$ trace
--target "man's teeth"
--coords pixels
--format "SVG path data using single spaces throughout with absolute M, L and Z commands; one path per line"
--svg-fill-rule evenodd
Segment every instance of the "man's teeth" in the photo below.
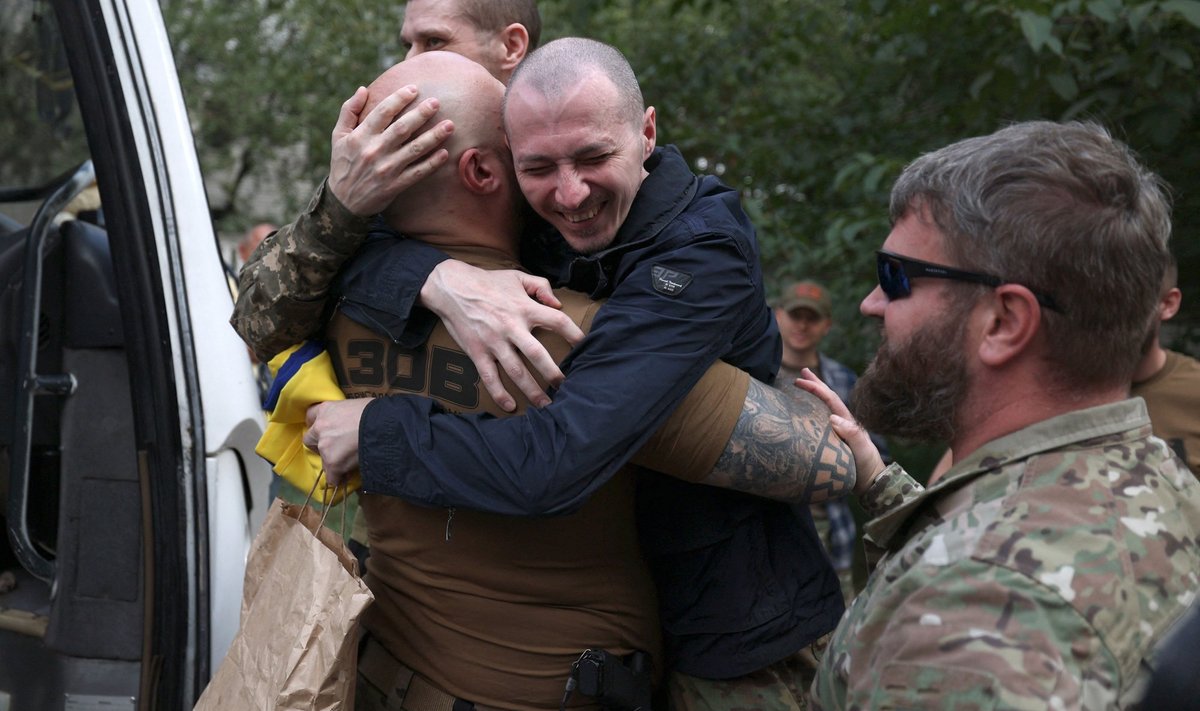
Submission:
M 599 208 L 594 208 L 585 212 L 572 214 L 564 213 L 564 215 L 569 222 L 574 223 L 579 223 L 591 219 L 597 215 L 599 211 Z

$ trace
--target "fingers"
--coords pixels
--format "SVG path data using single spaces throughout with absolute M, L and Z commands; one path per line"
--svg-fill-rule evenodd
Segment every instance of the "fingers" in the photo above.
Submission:
M 383 133 L 417 97 L 418 91 L 416 85 L 406 85 L 396 90 L 381 100 L 362 121 L 363 127 L 373 134 Z M 411 130 L 425 123 L 437 110 L 437 98 L 428 98 L 422 102 L 409 113 L 406 122 Z
M 550 399 L 541 385 L 530 372 L 525 360 L 521 356 L 521 352 L 505 339 L 489 341 L 486 346 L 468 350 L 468 355 L 476 366 L 482 385 L 496 404 L 507 413 L 516 410 L 516 401 L 506 388 L 501 374 L 505 374 L 533 406 L 542 407 L 550 403 Z M 546 367 L 550 370 L 550 375 L 561 382 L 562 374 L 541 343 L 527 333 L 521 332 L 525 339 L 514 338 L 536 355 L 540 350 L 542 366 L 537 370 L 546 378 Z
M 319 446 L 320 432 L 316 425 L 320 412 L 320 408 L 323 403 L 317 403 L 306 409 L 306 426 L 303 434 L 302 441 L 303 446 L 315 452 L 319 452 Z
M 540 303 L 557 309 L 563 306 L 555 294 L 549 281 L 544 278 L 518 272 L 514 272 L 528 295 Z
M 866 490 L 885 466 L 877 449 L 866 431 L 851 414 L 843 401 L 809 369 L 804 368 L 801 377 L 794 382 L 797 387 L 819 398 L 831 411 L 829 422 L 835 433 L 851 448 L 855 461 L 857 474 L 854 492 L 860 494 Z
M 333 471 L 327 468 L 323 468 L 322 472 L 325 482 L 325 488 L 336 488 L 343 483 L 344 476 L 339 472 Z
M 541 304 L 530 303 L 533 311 L 527 318 L 532 328 L 542 328 L 557 334 L 573 346 L 583 340 L 584 333 L 571 317 L 560 311 Z M 550 378 L 547 370 L 538 364 L 538 359 L 534 358 L 530 352 L 523 347 L 522 351 L 529 358 L 548 381 L 555 385 L 561 383 Z M 539 343 L 537 347 L 540 357 L 549 358 Z
M 846 418 L 854 419 L 845 404 L 836 393 L 823 382 L 807 367 L 801 370 L 801 377 L 794 381 L 795 386 L 812 394 L 817 397 L 829 408 L 832 413 Z
M 514 345 L 520 353 L 534 368 L 550 386 L 557 387 L 563 383 L 564 376 L 558 365 L 542 343 L 530 333 L 517 333 L 514 338 Z M 513 376 L 512 370 L 506 369 L 510 376 L 535 405 L 540 406 L 548 404 L 549 400 L 535 382 L 529 383 L 533 386 L 538 388 L 536 393 L 540 396 L 537 400 L 531 395 L 526 383 Z M 520 361 L 522 375 L 529 376 L 524 367 L 525 361 Z M 567 317 L 567 321 L 576 331 L 580 329 Z M 538 401 L 543 398 L 545 402 Z
M 491 399 L 505 412 L 513 412 L 516 408 L 516 402 L 512 396 L 505 388 L 499 374 L 495 360 L 485 354 L 469 354 L 480 376 L 480 380 Z
M 530 372 L 525 361 L 520 354 L 527 353 L 532 355 L 530 361 L 541 374 L 556 385 L 561 383 L 563 378 L 561 371 L 539 341 L 528 333 L 519 333 L 514 335 L 514 341 L 517 347 L 508 349 L 498 357 L 498 361 L 508 377 L 534 406 L 543 407 L 549 404 L 550 400 L 543 388 Z
M 382 139 L 378 147 L 381 156 L 396 152 L 398 161 L 404 164 L 413 164 L 442 144 L 453 132 L 453 122 L 444 119 L 429 129 L 417 134 L 436 114 L 440 107 L 440 101 L 435 97 L 426 98 L 407 113 L 401 114 L 417 97 L 416 86 L 409 85 L 395 91 L 378 104 L 362 122 L 362 127 L 366 136 L 378 136 Z
M 833 428 L 835 433 L 844 441 L 849 441 L 861 432 L 865 432 L 861 426 L 855 420 L 834 414 L 830 416 L 830 423 Z
M 353 131 L 359 124 L 362 110 L 365 106 L 368 94 L 367 90 L 360 86 L 353 95 L 342 104 L 333 132 L 332 137 L 335 143 L 342 137 Z
M 396 196 L 432 173 L 448 161 L 449 154 L 442 146 L 454 131 L 453 121 L 444 120 L 428 127 L 441 105 L 436 97 L 424 99 L 402 114 L 417 98 L 417 87 L 410 85 L 397 90 L 383 99 L 364 116 L 362 111 L 367 101 L 367 91 L 362 89 L 344 103 L 333 133 L 328 186 L 331 192 L 352 213 L 362 216 L 378 213 L 394 200 Z

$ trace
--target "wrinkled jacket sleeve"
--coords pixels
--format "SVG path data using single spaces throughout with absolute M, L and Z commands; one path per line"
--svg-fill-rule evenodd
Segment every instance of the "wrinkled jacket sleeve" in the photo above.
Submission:
M 365 408 L 360 430 L 360 463 L 365 489 L 432 505 L 465 507 L 512 515 L 566 514 L 579 506 L 648 439 L 714 361 L 729 350 L 735 334 L 768 328 L 771 316 L 755 278 L 758 256 L 745 253 L 739 241 L 718 235 L 697 237 L 632 269 L 598 313 L 590 333 L 563 364 L 567 378 L 548 406 L 518 417 L 460 416 L 444 413 L 429 399 L 405 396 L 381 398 Z M 673 298 L 653 289 L 652 268 L 658 262 L 695 276 L 690 286 Z
M 371 233 L 371 219 L 351 214 L 322 182 L 305 211 L 297 221 L 282 228 L 263 241 L 240 271 L 238 296 L 230 323 L 263 363 L 294 344 L 314 335 L 323 327 L 328 311 L 331 289 L 339 271 Z M 398 314 L 400 329 L 415 303 L 421 287 L 436 264 L 446 258 L 443 253 L 423 243 L 396 238 L 391 232 L 387 237 L 398 241 L 405 258 L 396 260 L 405 274 L 395 279 L 409 285 L 406 298 L 389 305 L 389 313 Z

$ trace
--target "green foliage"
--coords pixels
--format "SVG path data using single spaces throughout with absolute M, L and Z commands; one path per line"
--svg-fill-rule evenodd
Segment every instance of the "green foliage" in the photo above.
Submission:
M 1176 341 L 1200 342 L 1200 172 L 1198 53 L 1200 49 L 1200 0 L 775 0 L 735 3 L 718 0 L 541 0 L 545 39 L 582 34 L 610 42 L 628 55 L 658 116 L 661 143 L 676 143 L 693 164 L 740 189 L 758 228 L 770 287 L 804 275 L 821 279 L 840 296 L 830 350 L 849 364 L 860 368 L 875 348 L 875 327 L 857 314 L 857 303 L 873 284 L 873 252 L 886 236 L 889 187 L 907 160 L 959 138 L 991 132 L 1007 122 L 1034 118 L 1098 120 L 1128 142 L 1175 189 L 1176 249 L 1186 297 Z M 220 177 L 215 204 L 221 227 L 236 229 L 260 218 L 287 220 L 327 168 L 329 134 L 341 101 L 398 55 L 399 7 L 377 0 L 277 0 L 164 2 L 206 175 Z M 255 179 L 302 180 L 270 214 L 246 214 Z
M 398 40 L 403 8 L 395 3 L 378 0 L 163 0 L 162 6 L 191 120 L 217 226 L 226 231 L 239 231 L 260 220 L 289 221 L 328 170 L 329 138 L 342 102 L 404 54 Z M 261 192 L 273 186 L 283 186 L 281 196 L 263 206 Z
M 53 16 L 47 8 L 31 3 L 0 4 L 0 105 L 4 109 L 0 116 L 0 140 L 4 160 L 0 161 L 0 185 L 8 188 L 41 186 L 72 169 L 88 157 L 85 134 L 74 97 L 72 82 L 65 55 L 61 49 L 61 35 Z

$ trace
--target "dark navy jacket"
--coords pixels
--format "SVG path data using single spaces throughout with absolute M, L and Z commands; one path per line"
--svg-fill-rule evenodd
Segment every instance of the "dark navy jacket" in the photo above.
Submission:
M 735 192 L 712 177 L 695 177 L 675 148 L 657 149 L 645 166 L 650 172 L 612 246 L 598 254 L 569 257 L 556 279 L 563 285 L 609 300 L 599 311 L 587 336 L 562 364 L 566 379 L 549 406 L 509 418 L 449 415 L 428 399 L 401 396 L 382 399 L 366 407 L 361 426 L 360 464 L 365 489 L 433 505 L 466 507 L 503 514 L 544 515 L 571 512 L 626 462 L 667 417 L 715 359 L 723 359 L 767 383 L 774 379 L 781 351 L 777 326 L 765 300 L 755 234 Z M 721 678 L 741 676 L 787 656 L 834 627 L 843 609 L 837 581 L 809 521 L 799 521 L 787 505 L 710 487 L 686 483 L 648 472 L 639 488 L 639 522 L 644 547 L 658 586 L 669 666 L 698 677 Z M 395 334 L 405 323 L 377 311 L 400 291 L 397 281 L 438 261 L 427 256 L 413 260 L 417 245 L 398 241 L 391 246 L 370 245 L 345 273 L 341 287 L 347 314 Z

